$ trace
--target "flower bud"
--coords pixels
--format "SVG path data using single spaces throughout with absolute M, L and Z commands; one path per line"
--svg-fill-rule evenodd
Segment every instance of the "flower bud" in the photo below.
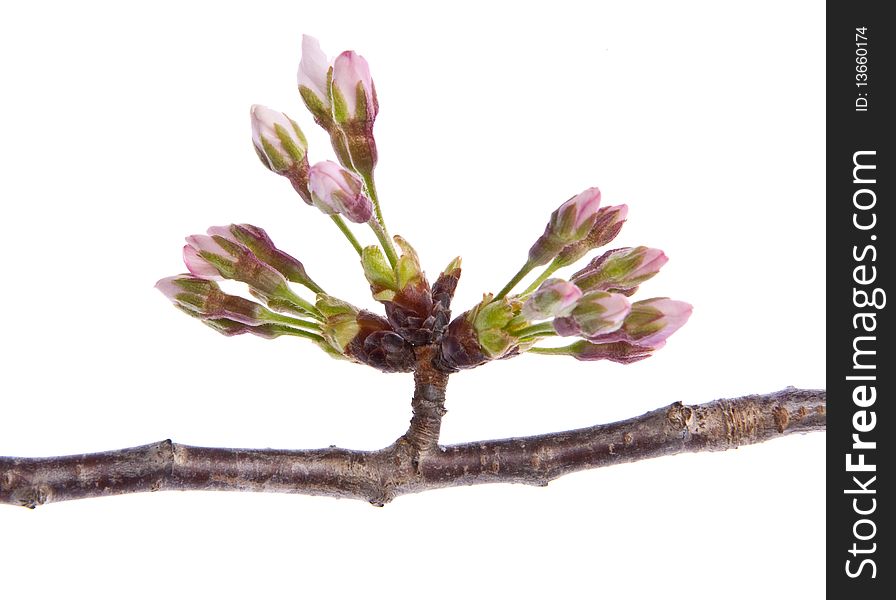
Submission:
M 225 336 L 230 337 L 247 333 L 266 339 L 273 339 L 285 335 L 295 336 L 300 334 L 299 330 L 283 325 L 272 323 L 266 323 L 255 326 L 250 326 L 228 319 L 206 319 L 201 322 L 206 325 Z M 332 355 L 331 350 L 318 340 L 314 340 L 314 343 Z M 334 356 L 334 358 L 345 358 L 340 356 Z
M 248 248 L 260 261 L 269 265 L 280 273 L 289 281 L 303 285 L 318 294 L 323 290 L 308 276 L 302 263 L 290 255 L 278 249 L 264 229 L 248 224 L 230 224 L 232 225 L 211 227 L 206 231 L 213 239 L 217 236 Z
M 593 249 L 607 245 L 618 235 L 626 219 L 628 208 L 625 204 L 614 206 L 604 207 L 599 210 L 594 224 L 586 237 L 565 247 L 554 261 L 553 266 L 559 268 L 573 264 Z
M 192 277 L 188 275 L 179 275 L 161 279 L 156 283 L 156 287 L 174 304 L 189 314 L 204 319 L 225 319 L 245 325 L 254 326 L 267 322 L 273 315 L 261 305 L 246 299 L 224 293 L 214 281 Z
M 639 346 L 655 349 L 659 349 L 665 344 L 665 340 L 686 323 L 692 313 L 693 308 L 690 304 L 665 298 L 655 298 L 633 303 L 629 314 L 626 318 L 620 331 L 624 333 L 627 341 Z
M 333 113 L 336 121 L 341 125 L 349 121 L 373 122 L 378 111 L 378 105 L 375 88 L 370 74 L 369 65 L 363 57 L 352 51 L 345 51 L 336 58 L 333 67 L 332 85 Z
M 642 283 L 657 274 L 668 259 L 661 250 L 639 246 L 632 248 L 622 248 L 609 251 L 594 259 L 584 268 L 572 276 L 571 281 L 586 291 L 596 290 L 617 291 L 630 295 Z
M 351 221 L 357 223 L 364 223 L 370 220 L 373 209 L 371 201 L 364 195 L 361 181 L 353 174 L 331 161 L 322 161 L 311 167 L 309 175 L 309 185 L 313 204 L 327 215 L 341 214 Z
M 192 274 L 198 277 L 217 279 L 223 278 L 237 280 L 245 283 L 264 296 L 293 300 L 295 296 L 289 289 L 286 279 L 282 274 L 267 264 L 261 261 L 246 247 L 219 236 L 215 238 L 203 235 L 193 235 L 186 238 L 188 244 L 184 249 L 184 262 Z
M 321 49 L 318 40 L 311 36 L 303 35 L 302 42 L 302 54 L 297 75 L 297 81 L 300 95 L 306 106 L 320 125 L 329 130 L 328 123 L 332 122 L 330 83 L 332 76 L 332 69 L 326 55 Z
M 568 316 L 561 316 L 553 321 L 554 328 L 560 336 L 581 335 L 589 339 L 593 336 L 612 333 L 621 327 L 632 306 L 623 294 L 595 291 L 586 294 L 578 301 Z
M 341 162 L 360 173 L 365 177 L 371 177 L 379 157 L 373 132 L 374 121 L 378 111 L 378 105 L 376 93 L 367 62 L 359 55 L 351 51 L 346 51 L 339 55 L 334 62 L 332 84 L 333 114 L 340 131 L 338 137 L 330 133 L 334 148 Z M 348 161 L 343 157 L 344 152 L 348 154 Z
M 522 308 L 521 315 L 524 319 L 531 321 L 559 317 L 568 316 L 582 296 L 582 292 L 577 286 L 562 279 L 548 279 L 527 299 Z
M 568 353 L 578 360 L 585 361 L 608 360 L 622 364 L 629 364 L 649 357 L 653 349 L 639 346 L 624 342 L 601 343 L 597 344 L 583 340 L 568 346 Z
M 253 105 L 250 110 L 253 144 L 257 154 L 264 165 L 272 171 L 287 178 L 306 203 L 311 204 L 310 194 L 308 190 L 308 177 L 309 165 L 307 157 L 307 142 L 302 132 L 296 123 L 286 115 L 260 105 Z
M 529 266 L 536 266 L 545 264 L 557 256 L 566 246 L 587 236 L 596 221 L 601 195 L 598 188 L 590 188 L 571 198 L 554 211 L 544 232 L 529 251 Z

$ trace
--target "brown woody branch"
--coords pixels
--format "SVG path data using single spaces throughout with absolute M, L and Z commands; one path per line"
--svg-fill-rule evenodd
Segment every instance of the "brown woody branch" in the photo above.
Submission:
M 688 406 L 678 402 L 625 421 L 559 433 L 438 447 L 439 418 L 444 410 L 444 384 L 439 374 L 418 374 L 414 405 L 415 415 L 408 433 L 388 447 L 374 452 L 331 448 L 315 450 L 260 450 L 191 447 L 167 441 L 121 450 L 54 458 L 0 458 L 0 502 L 33 508 L 44 503 L 117 494 L 169 490 L 215 490 L 295 493 L 354 498 L 381 505 L 400 495 L 444 487 L 490 483 L 519 483 L 541 485 L 571 472 L 685 452 L 718 451 L 765 441 L 788 434 L 825 430 L 826 391 L 789 388 L 778 392 Z

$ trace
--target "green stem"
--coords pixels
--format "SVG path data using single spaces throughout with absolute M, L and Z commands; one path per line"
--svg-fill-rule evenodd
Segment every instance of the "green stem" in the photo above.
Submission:
M 320 331 L 320 325 L 315 322 L 303 320 L 275 313 L 272 313 L 267 319 L 268 321 L 280 324 L 303 328 L 314 331 Z
M 323 315 L 314 305 L 300 297 L 291 290 L 287 290 L 285 299 L 306 312 L 313 318 L 319 321 L 323 321 L 325 320 Z
M 518 330 L 511 331 L 511 334 L 518 338 L 529 337 L 541 337 L 545 335 L 556 335 L 552 322 L 547 322 L 532 325 Z
M 304 285 L 308 289 L 316 294 L 324 294 L 326 293 L 322 288 L 309 278 L 307 280 L 300 282 L 299 281 L 300 285 Z
M 362 247 L 345 222 L 339 214 L 335 214 L 330 217 L 336 225 L 349 241 L 357 252 L 359 256 L 362 254 Z M 306 286 L 308 287 L 317 293 L 322 293 L 321 288 L 316 289 Z M 315 287 L 317 287 L 315 283 Z
M 381 244 L 392 268 L 395 269 L 397 264 L 398 258 L 391 241 L 385 229 L 376 219 L 372 218 L 368 222 L 369 225 L 374 232 Z
M 528 262 L 527 262 L 507 284 L 498 293 L 492 301 L 496 301 L 504 297 L 535 267 Z
M 373 205 L 376 218 L 385 233 L 387 231 L 384 219 L 382 213 L 374 181 L 372 172 L 370 173 L 361 173 L 362 177 L 368 196 L 371 200 Z
M 534 291 L 556 271 L 560 268 L 555 259 L 536 280 L 520 295 L 524 296 L 529 294 Z
M 571 350 L 572 346 L 566 346 L 562 347 L 534 347 L 529 349 L 528 352 L 537 354 L 552 355 L 567 355 L 571 354 Z
M 302 337 L 313 340 L 317 342 L 325 342 L 324 338 L 320 335 L 308 331 L 297 329 L 292 329 L 287 327 L 283 327 L 281 331 L 286 335 L 291 335 L 293 336 Z

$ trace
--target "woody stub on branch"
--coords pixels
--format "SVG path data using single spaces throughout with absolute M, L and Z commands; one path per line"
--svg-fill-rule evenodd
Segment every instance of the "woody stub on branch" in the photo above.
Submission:
M 638 299 L 638 286 L 657 274 L 668 259 L 662 251 L 644 246 L 607 249 L 627 219 L 627 205 L 602 206 L 600 190 L 591 187 L 563 202 L 551 215 L 542 235 L 534 241 L 520 270 L 497 292 L 484 294 L 481 301 L 452 318 L 452 299 L 461 275 L 461 259 L 456 258 L 430 283 L 412 246 L 405 238 L 388 234 L 373 175 L 378 158 L 373 129 L 378 110 L 377 94 L 365 59 L 349 50 L 330 61 L 314 38 L 304 36 L 298 76 L 298 93 L 316 123 L 329 133 L 336 160 L 310 164 L 306 139 L 296 121 L 282 113 L 256 104 L 250 111 L 254 149 L 267 169 L 286 178 L 303 201 L 328 216 L 357 253 L 373 298 L 383 305 L 380 315 L 328 294 L 297 259 L 278 248 L 262 228 L 246 224 L 210 227 L 205 235 L 190 235 L 182 251 L 188 273 L 161 279 L 155 286 L 180 310 L 226 336 L 251 334 L 271 339 L 286 336 L 306 339 L 331 357 L 389 373 L 413 373 L 412 418 L 407 432 L 387 447 L 372 452 L 332 448 L 313 450 L 262 450 L 192 447 L 167 441 L 122 450 L 53 458 L 0 458 L 0 502 L 33 508 L 43 503 L 132 492 L 171 490 L 273 491 L 357 498 L 382 506 L 398 495 L 449 486 L 502 482 L 542 485 L 569 472 L 684 452 L 723 450 L 796 432 L 822 431 L 825 427 L 825 391 L 794 389 L 692 406 L 676 403 L 625 421 L 558 433 L 447 446 L 438 444 L 450 374 L 528 353 L 626 364 L 648 358 L 687 322 L 693 308 L 688 303 L 664 297 Z M 216 282 L 220 279 L 241 282 L 248 296 L 227 294 Z M 594 256 L 565 280 L 554 273 L 585 260 L 593 252 Z M 376 245 L 361 245 L 358 229 L 369 228 Z

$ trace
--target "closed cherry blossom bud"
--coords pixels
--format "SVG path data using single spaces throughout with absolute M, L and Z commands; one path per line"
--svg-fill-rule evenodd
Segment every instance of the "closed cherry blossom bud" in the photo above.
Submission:
M 326 124 L 332 122 L 332 115 L 330 85 L 332 74 L 331 66 L 326 54 L 322 51 L 318 40 L 311 36 L 303 35 L 302 42 L 302 53 L 297 75 L 298 88 L 303 101 L 318 123 L 326 129 L 330 129 Z
M 567 245 L 585 238 L 591 230 L 597 218 L 601 196 L 599 188 L 590 188 L 565 202 L 552 214 L 549 222 L 544 232 L 529 251 L 529 265 L 534 266 L 546 264 L 560 253 Z
M 293 336 L 309 337 L 322 349 L 335 358 L 340 358 L 340 356 L 334 356 L 326 342 L 317 339 L 317 336 L 310 335 L 305 331 L 277 323 L 265 323 L 254 326 L 247 325 L 225 318 L 219 319 L 204 319 L 201 323 L 228 337 L 248 333 L 266 339 L 273 339 L 284 335 Z
M 626 336 L 626 340 L 638 346 L 657 349 L 664 345 L 666 339 L 685 324 L 692 313 L 693 308 L 689 303 L 663 298 L 654 298 L 633 303 L 629 314 L 626 318 L 621 330 Z
M 321 289 L 307 274 L 303 265 L 300 261 L 283 251 L 278 249 L 264 229 L 248 224 L 230 224 L 232 225 L 210 227 L 206 232 L 213 237 L 217 236 L 246 247 L 262 262 L 269 265 L 282 274 L 290 281 L 307 287 L 316 293 L 321 293 Z
M 341 214 L 351 221 L 357 223 L 364 223 L 371 219 L 373 209 L 371 201 L 364 195 L 361 181 L 353 174 L 331 161 L 322 161 L 312 166 L 309 175 L 309 185 L 313 204 L 327 215 Z
M 307 141 L 297 124 L 285 114 L 260 105 L 253 105 L 250 110 L 253 144 L 262 163 L 272 171 L 287 178 L 306 203 L 311 203 L 308 187 L 308 177 L 309 165 L 307 157 Z
M 576 304 L 582 296 L 582 291 L 575 285 L 564 280 L 555 278 L 544 281 L 541 285 L 525 302 L 521 311 L 521 317 L 529 321 L 567 316 L 571 313 Z
M 608 360 L 622 364 L 629 364 L 649 357 L 654 349 L 635 345 L 625 342 L 602 343 L 598 344 L 583 340 L 573 344 L 567 348 L 569 354 L 578 360 L 585 361 Z
M 593 249 L 605 246 L 617 236 L 626 220 L 628 209 L 627 204 L 603 207 L 599 210 L 594 224 L 586 237 L 565 247 L 553 262 L 552 267 L 559 268 L 573 264 Z
M 342 135 L 341 139 L 334 139 L 334 147 L 341 162 L 346 163 L 342 156 L 343 147 L 350 157 L 350 166 L 366 178 L 371 178 L 378 159 L 377 149 L 373 132 L 373 126 L 378 110 L 376 93 L 367 62 L 359 55 L 351 51 L 346 51 L 339 55 L 334 62 L 332 87 L 333 107 L 333 115 Z
M 668 260 L 667 256 L 660 250 L 640 246 L 632 248 L 622 248 L 609 251 L 594 259 L 584 268 L 572 276 L 571 281 L 586 291 L 594 290 L 617 291 L 625 293 L 633 293 L 637 286 L 657 274 L 661 268 Z
M 345 51 L 336 58 L 333 67 L 332 85 L 333 113 L 336 121 L 341 124 L 351 121 L 374 121 L 378 111 L 378 105 L 375 88 L 371 76 L 368 63 L 363 57 L 352 51 Z
M 224 293 L 214 281 L 193 277 L 186 274 L 161 279 L 156 283 L 156 287 L 176 306 L 195 316 L 208 319 L 226 319 L 245 325 L 259 325 L 268 321 L 274 315 L 262 306 L 244 298 Z
M 553 321 L 554 328 L 560 336 L 580 335 L 587 338 L 597 335 L 612 333 L 621 327 L 630 310 L 631 306 L 627 298 L 622 294 L 597 291 L 586 293 L 578 302 L 568 316 L 561 316 Z
M 215 238 L 203 235 L 194 235 L 186 237 L 188 244 L 184 249 L 184 261 L 189 271 L 196 277 L 218 279 L 230 279 L 244 282 L 265 297 L 279 298 L 292 301 L 298 298 L 290 289 L 284 276 L 272 267 L 261 261 L 250 251 L 243 246 L 221 237 Z

